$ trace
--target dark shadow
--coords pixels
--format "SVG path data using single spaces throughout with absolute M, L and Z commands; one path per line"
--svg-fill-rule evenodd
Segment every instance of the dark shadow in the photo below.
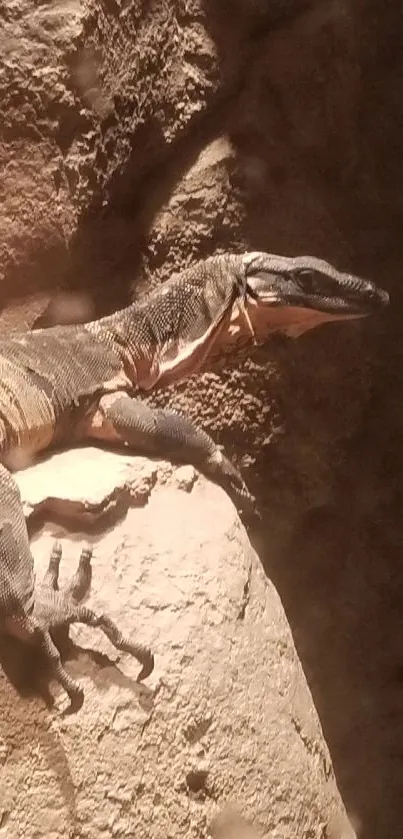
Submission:
M 350 815 L 363 835 L 377 838 L 394 836 L 402 814 L 401 785 L 402 781 L 403 733 L 400 710 L 403 698 L 402 668 L 403 594 L 403 526 L 401 522 L 403 439 L 388 454 L 395 462 L 385 482 L 376 474 L 379 463 L 368 468 L 370 452 L 377 443 L 376 434 L 367 439 L 358 434 L 346 454 L 346 462 L 339 472 L 333 505 L 313 510 L 297 523 L 268 560 L 269 573 L 280 593 L 294 636 L 296 646 L 312 691 L 332 757 L 339 787 Z
M 0 665 L 10 683 L 22 699 L 39 696 L 49 710 L 54 708 L 55 701 L 49 686 L 50 672 L 48 663 L 43 653 L 27 645 L 15 638 L 7 636 L 7 638 L 0 638 Z M 75 672 L 80 680 L 80 676 L 86 676 L 90 673 L 99 691 L 105 691 L 112 684 L 131 690 L 142 707 L 148 711 L 154 692 L 146 685 L 126 676 L 107 654 L 74 643 L 65 631 L 52 631 L 52 636 L 59 650 L 63 663 L 70 661 L 76 662 Z
M 400 834 L 403 820 L 403 725 L 402 721 L 403 601 L 403 350 L 401 321 L 403 304 L 402 266 L 403 192 L 402 142 L 403 117 L 402 67 L 403 15 L 397 2 L 385 8 L 368 1 L 365 27 L 360 27 L 360 66 L 362 81 L 355 125 L 355 163 L 342 169 L 337 154 L 338 132 L 334 135 L 335 154 L 307 145 L 274 84 L 266 75 L 262 94 L 248 98 L 251 131 L 236 123 L 229 125 L 231 141 L 236 151 L 240 182 L 245 191 L 245 240 L 251 249 L 270 248 L 279 252 L 316 252 L 373 278 L 391 292 L 392 307 L 382 320 L 363 327 L 363 365 L 370 359 L 372 382 L 370 399 L 353 439 L 341 449 L 339 443 L 334 447 L 333 488 L 324 506 L 305 510 L 299 486 L 292 486 L 283 447 L 259 453 L 259 474 L 246 479 L 261 500 L 265 525 L 249 532 L 282 599 L 303 667 L 314 697 L 334 765 L 339 789 L 359 835 L 371 839 L 392 839 Z M 324 239 L 309 210 L 289 208 L 289 218 L 280 215 L 278 224 L 272 207 L 274 187 L 280 192 L 288 180 L 290 197 L 301 188 L 301 183 L 311 183 L 337 233 L 333 241 Z M 272 142 L 266 170 L 260 170 L 260 184 L 244 178 L 245 161 L 264 156 L 264 143 Z M 230 62 L 227 28 L 216 21 L 213 5 L 209 3 L 211 31 L 225 61 Z M 323 345 L 331 358 L 339 337 L 326 333 L 308 338 L 312 349 L 305 354 L 316 365 L 316 349 Z M 299 420 L 306 400 L 306 425 L 314 419 L 309 390 L 295 389 Z M 306 372 L 300 364 L 301 353 L 290 346 L 286 351 L 303 378 Z M 334 393 L 334 413 L 342 418 L 345 407 Z M 293 436 L 304 447 L 304 421 Z M 293 427 L 293 407 L 287 403 L 287 422 Z M 283 375 L 289 378 L 291 362 L 284 362 Z
M 72 776 L 68 756 L 56 727 L 51 722 L 57 712 L 48 683 L 49 675 L 47 666 L 39 652 L 29 649 L 14 638 L 0 638 L 0 665 L 4 672 L 0 687 L 1 734 L 3 745 L 12 752 L 15 759 L 20 749 L 23 757 L 26 749 L 32 756 L 37 748 L 51 769 L 69 814 L 69 821 L 72 830 L 80 831 L 80 823 L 76 801 L 76 786 Z M 77 658 L 80 665 L 80 675 L 88 675 L 89 669 L 99 691 L 106 690 L 111 683 L 132 690 L 135 699 L 150 718 L 153 712 L 155 693 L 146 686 L 128 678 L 106 656 L 71 644 L 71 649 L 65 651 L 67 659 Z M 7 814 L 6 810 L 3 814 L 2 827 L 6 826 Z M 12 691 L 16 692 L 22 700 L 16 702 Z
M 36 656 L 21 657 L 18 642 L 12 638 L 6 641 L 0 640 L 0 663 L 7 677 L 1 679 L 0 698 L 1 735 L 4 745 L 17 756 L 19 750 L 27 749 L 32 755 L 37 747 L 39 753 L 43 753 L 47 764 L 51 768 L 67 808 L 72 829 L 79 828 L 75 786 L 71 773 L 69 762 L 61 739 L 55 727 L 51 725 L 52 713 L 49 709 L 54 703 L 45 684 L 37 682 L 37 690 L 33 690 Z M 14 689 L 24 698 L 22 702 L 15 702 Z M 44 702 L 42 708 L 35 698 L 38 694 Z M 3 816 L 2 827 L 7 823 Z

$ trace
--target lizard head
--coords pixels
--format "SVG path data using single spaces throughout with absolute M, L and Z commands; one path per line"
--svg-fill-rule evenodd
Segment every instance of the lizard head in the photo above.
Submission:
M 370 281 L 350 274 L 341 272 L 324 260 L 309 256 L 287 257 L 259 252 L 243 254 L 242 263 L 244 301 L 253 329 L 264 336 L 269 332 L 280 331 L 292 337 L 296 337 L 306 331 L 327 322 L 365 317 L 382 309 L 389 303 L 389 294 Z

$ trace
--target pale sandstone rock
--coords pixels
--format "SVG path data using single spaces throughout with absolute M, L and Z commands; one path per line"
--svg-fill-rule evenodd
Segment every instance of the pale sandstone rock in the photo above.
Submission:
M 352 836 L 335 782 L 329 755 L 278 595 L 264 573 L 231 501 L 221 489 L 198 477 L 187 467 L 174 473 L 172 467 L 123 454 L 83 449 L 55 455 L 17 475 L 27 514 L 57 494 L 78 511 L 110 512 L 110 498 L 121 494 L 143 507 L 129 506 L 114 527 L 90 537 L 95 549 L 91 602 L 96 609 L 108 611 L 125 632 L 136 632 L 155 651 L 155 670 L 145 684 L 137 685 L 138 662 L 118 654 L 101 634 L 80 626 L 72 628 L 72 637 L 83 649 L 66 667 L 85 687 L 85 704 L 76 716 L 64 717 L 46 709 L 38 698 L 20 699 L 5 677 L 1 676 L 0 820 L 8 839 L 138 837 L 187 839 L 210 835 L 237 836 L 234 819 L 216 818 L 222 808 L 232 804 L 261 836 L 291 838 L 325 837 L 336 817 L 340 821 L 339 839 Z M 66 551 L 61 580 L 70 574 L 85 536 L 84 529 L 69 539 L 60 524 L 47 524 L 31 543 L 39 576 L 44 572 L 53 538 L 61 538 Z M 53 685 L 59 707 L 65 705 L 66 696 Z M 107 656 L 102 667 L 90 652 L 96 650 Z M 160 471 L 167 485 L 155 483 Z

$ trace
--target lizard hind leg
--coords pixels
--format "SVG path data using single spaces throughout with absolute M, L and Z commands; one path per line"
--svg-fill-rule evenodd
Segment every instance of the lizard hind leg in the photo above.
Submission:
M 72 610 L 69 617 L 69 624 L 77 623 L 81 623 L 88 626 L 101 629 L 117 650 L 128 653 L 137 659 L 142 666 L 140 673 L 138 674 L 137 681 L 140 681 L 148 677 L 154 669 L 154 657 L 148 647 L 130 639 L 123 635 L 115 623 L 105 614 L 98 614 L 93 610 L 82 605 L 78 604 Z
M 92 576 L 92 567 L 91 563 L 93 552 L 91 546 L 86 546 L 81 553 L 78 566 L 76 571 L 63 590 L 63 592 L 66 598 L 71 598 L 74 603 L 79 603 L 85 598 L 88 593 L 91 586 Z
M 62 548 L 60 542 L 55 541 L 53 545 L 49 560 L 48 568 L 43 579 L 43 586 L 49 588 L 54 591 L 58 591 L 59 589 L 58 583 L 59 579 L 59 571 L 62 554 Z
M 67 648 L 69 627 L 75 623 L 80 623 L 96 628 L 100 628 L 116 648 L 135 657 L 143 665 L 137 681 L 144 679 L 152 672 L 154 665 L 153 655 L 147 647 L 124 636 L 110 618 L 104 614 L 100 615 L 80 603 L 90 588 L 92 572 L 91 567 L 92 549 L 88 546 L 82 550 L 77 570 L 63 589 L 55 591 L 51 584 L 54 579 L 53 575 L 59 566 L 62 553 L 60 544 L 55 543 L 52 550 L 48 571 L 45 579 L 47 584 L 39 587 L 34 611 L 38 627 L 42 630 L 43 638 L 40 643 L 48 658 L 52 659 L 54 673 L 70 695 L 68 688 L 68 677 L 62 667 L 57 648 Z M 72 682 L 72 692 L 77 694 L 77 686 Z M 48 572 L 52 568 L 52 574 Z
M 36 635 L 37 644 L 43 652 L 46 659 L 50 665 L 52 674 L 64 689 L 68 695 L 70 700 L 69 712 L 78 711 L 81 707 L 84 700 L 84 692 L 81 686 L 67 673 L 62 664 L 60 654 L 49 632 L 37 628 Z
M 83 600 L 87 594 L 91 586 L 92 572 L 91 562 L 92 556 L 92 549 L 88 546 L 82 549 L 79 561 L 78 567 L 75 573 L 63 588 L 63 594 L 65 598 L 70 598 L 77 603 Z M 45 574 L 42 585 L 44 589 L 49 589 L 55 592 L 59 592 L 59 572 L 62 555 L 62 547 L 59 541 L 55 541 L 51 551 L 48 568 Z
M 58 581 L 60 564 L 62 557 L 62 547 L 60 542 L 55 541 L 50 556 L 48 569 L 45 575 L 39 595 L 43 618 L 41 624 L 44 629 L 49 629 L 54 642 L 63 656 L 67 656 L 74 644 L 69 636 L 69 624 L 68 619 L 72 606 L 80 602 L 88 593 L 91 584 L 92 572 L 91 564 L 92 550 L 89 546 L 82 550 L 77 570 L 60 591 Z
M 77 571 L 63 590 L 63 594 L 70 606 L 69 624 L 76 622 L 101 629 L 116 648 L 133 656 L 142 664 L 142 669 L 138 677 L 138 681 L 147 677 L 152 671 L 154 664 L 153 656 L 148 648 L 125 637 L 111 619 L 104 614 L 98 615 L 91 609 L 80 605 L 90 588 L 92 576 L 91 560 L 93 552 L 91 547 L 87 546 L 82 550 Z

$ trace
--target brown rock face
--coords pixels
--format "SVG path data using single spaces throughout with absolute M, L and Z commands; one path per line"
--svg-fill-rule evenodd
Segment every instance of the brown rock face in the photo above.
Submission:
M 261 503 L 264 525 L 254 539 L 280 592 L 325 731 L 342 794 L 364 837 L 379 839 L 399 835 L 403 817 L 399 762 L 403 747 L 401 719 L 402 465 L 401 232 L 403 219 L 401 149 L 402 102 L 401 45 L 403 33 L 400 0 L 382 4 L 369 0 L 286 2 L 185 0 L 171 3 L 128 0 L 59 3 L 0 2 L 0 302 L 7 304 L 2 322 L 19 327 L 55 319 L 76 319 L 114 308 L 191 261 L 230 248 L 315 253 L 377 280 L 391 292 L 392 308 L 380 322 L 328 327 L 292 343 L 274 344 L 224 372 L 214 371 L 178 390 L 151 397 L 181 407 L 205 424 L 238 460 Z M 82 294 L 73 300 L 55 296 L 60 290 Z M 53 306 L 42 317 L 49 297 Z
M 16 3 L 5 13 L 8 50 L 4 68 L 7 137 L 3 147 L 5 178 L 0 231 L 4 249 L 2 295 L 43 291 L 23 320 L 20 307 L 13 315 L 13 323 L 32 321 L 48 295 L 63 287 L 90 294 L 62 316 L 67 304 L 53 299 L 49 318 L 79 320 L 99 311 L 116 308 L 128 296 L 160 281 L 195 259 L 227 248 L 319 253 L 346 265 L 351 259 L 325 198 L 321 180 L 313 178 L 308 158 L 311 147 L 329 167 L 354 147 L 351 129 L 360 89 L 359 67 L 353 53 L 353 19 L 343 8 L 317 5 L 294 21 L 294 12 L 313 4 L 291 2 L 234 4 L 232 15 L 207 2 L 141 4 L 130 2 L 75 4 L 69 14 L 48 4 Z M 206 377 L 180 391 L 151 397 L 153 401 L 172 402 L 201 419 L 244 464 L 252 486 L 273 510 L 278 500 L 291 516 L 296 500 L 281 480 L 273 479 L 269 494 L 265 474 L 273 468 L 273 443 L 292 410 L 294 416 L 287 433 L 283 465 L 299 488 L 301 510 L 328 500 L 334 460 L 366 406 L 371 378 L 360 348 L 360 327 L 342 327 L 336 353 L 330 328 L 328 341 L 305 340 L 302 348 L 255 353 L 253 361 L 235 365 L 224 378 Z M 343 408 L 343 421 L 333 422 L 335 397 Z M 308 80 L 304 87 L 297 75 L 300 60 Z M 303 394 L 303 417 L 298 416 L 299 393 Z M 337 124 L 342 142 L 331 142 Z M 315 84 L 315 103 L 306 87 Z M 318 57 L 305 45 L 317 43 Z M 315 348 L 315 365 L 312 371 L 311 345 Z M 325 111 L 320 91 L 327 89 Z M 320 412 L 315 409 L 320 390 Z
M 53 501 L 56 474 L 60 483 L 62 505 L 70 517 L 76 513 L 75 543 L 68 540 L 61 524 L 49 524 L 32 543 L 38 576 L 43 576 L 54 537 L 63 540 L 65 562 L 61 569 L 61 585 L 71 572 L 72 556 L 82 546 L 80 511 L 97 517 L 98 531 L 90 537 L 94 545 L 93 582 L 90 602 L 97 611 L 108 613 L 126 634 L 132 632 L 155 651 L 155 671 L 142 685 L 137 684 L 138 663 L 113 649 L 101 633 L 74 626 L 71 631 L 78 649 L 66 666 L 85 689 L 84 709 L 73 717 L 57 717 L 36 700 L 17 700 L 13 688 L 1 673 L 0 796 L 1 822 L 9 838 L 61 839 L 67 835 L 97 839 L 106 836 L 207 837 L 214 825 L 222 830 L 223 806 L 235 808 L 241 818 L 253 822 L 258 836 L 280 831 L 284 839 L 328 835 L 352 839 L 354 835 L 340 801 L 326 745 L 278 595 L 267 578 L 228 497 L 221 489 L 193 477 L 186 466 L 173 473 L 169 465 L 92 449 L 62 453 L 17 475 L 29 521 L 41 506 L 60 514 Z M 109 520 L 113 506 L 121 521 L 105 531 L 105 515 Z M 61 709 L 67 698 L 60 690 L 56 700 Z M 76 481 L 78 468 L 84 481 Z M 328 833 L 337 824 L 337 834 Z

